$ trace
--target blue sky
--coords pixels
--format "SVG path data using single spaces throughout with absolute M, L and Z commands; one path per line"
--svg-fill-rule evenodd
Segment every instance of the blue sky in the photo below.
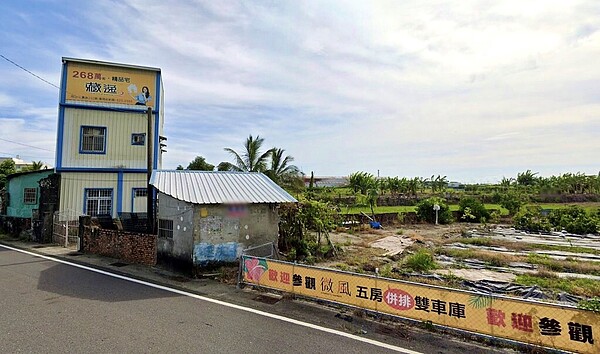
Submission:
M 99 60 L 162 68 L 165 91 L 165 132 L 169 139 L 163 168 L 174 168 L 200 155 L 215 165 L 231 158 L 222 149 L 227 146 L 239 151 L 248 134 L 264 136 L 267 147 L 278 146 L 294 157 L 296 163 L 306 174 L 343 176 L 359 170 L 387 176 L 416 176 L 447 175 L 449 179 L 467 182 L 493 182 L 529 169 L 544 175 L 574 172 L 598 174 L 600 167 L 600 7 L 596 1 L 267 1 L 22 1 L 3 1 L 0 7 L 0 53 L 52 83 L 60 84 L 61 56 Z M 58 98 L 58 90 L 0 58 L 0 154 L 54 163 Z M 11 143 L 6 140 L 28 144 L 38 149 Z

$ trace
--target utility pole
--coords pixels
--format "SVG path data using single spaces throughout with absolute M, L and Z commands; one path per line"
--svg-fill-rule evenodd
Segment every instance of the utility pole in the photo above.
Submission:
M 147 234 L 154 234 L 154 201 L 153 199 L 154 195 L 152 186 L 150 183 L 153 167 L 152 163 L 153 151 L 153 145 L 152 122 L 153 124 L 152 108 L 148 106 L 147 111 L 147 134 L 146 138 L 147 150 Z

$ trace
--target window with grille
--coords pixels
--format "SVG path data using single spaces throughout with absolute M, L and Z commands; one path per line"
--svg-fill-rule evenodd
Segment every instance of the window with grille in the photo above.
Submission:
M 105 153 L 106 149 L 106 127 L 81 126 L 81 132 L 80 153 Z
M 24 192 L 23 197 L 24 204 L 36 204 L 37 202 L 37 189 L 35 188 L 24 188 Z
M 173 220 L 163 219 L 159 219 L 158 222 L 158 235 L 159 237 L 168 238 L 173 238 Z
M 134 197 L 147 197 L 147 189 L 145 188 L 140 188 L 138 189 L 134 189 Z
M 105 215 L 112 215 L 112 199 L 113 189 L 85 189 L 85 214 L 92 216 Z

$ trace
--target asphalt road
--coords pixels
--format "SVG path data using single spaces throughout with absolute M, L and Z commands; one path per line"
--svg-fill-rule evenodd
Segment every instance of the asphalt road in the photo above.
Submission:
M 62 353 L 66 352 L 107 353 L 163 352 L 228 353 L 388 353 L 390 349 L 322 331 L 177 294 L 40 258 L 0 248 L 0 353 Z

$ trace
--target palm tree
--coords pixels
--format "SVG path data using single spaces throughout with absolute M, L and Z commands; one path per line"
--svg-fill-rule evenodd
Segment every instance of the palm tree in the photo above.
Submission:
M 283 182 L 291 177 L 293 178 L 297 177 L 300 171 L 296 166 L 289 164 L 295 159 L 289 155 L 284 157 L 285 149 L 274 148 L 269 151 L 271 151 L 271 165 L 269 169 L 264 173 L 268 176 L 276 183 L 279 184 Z
M 29 170 L 33 171 L 37 171 L 42 169 L 44 167 L 44 163 L 41 161 L 32 161 L 32 165 L 29 166 Z
M 254 172 L 262 172 L 266 171 L 267 162 L 273 150 L 273 148 L 263 153 L 260 152 L 264 139 L 257 135 L 255 139 L 251 134 L 246 140 L 244 146 L 245 150 L 241 155 L 231 148 L 225 148 L 224 150 L 228 152 L 233 156 L 235 161 L 231 166 L 233 171 Z
M 536 182 L 536 178 L 535 176 L 539 173 L 534 173 L 530 170 L 528 168 L 528 170 L 522 173 L 518 173 L 517 176 L 517 184 L 520 185 L 529 186 L 533 186 Z

